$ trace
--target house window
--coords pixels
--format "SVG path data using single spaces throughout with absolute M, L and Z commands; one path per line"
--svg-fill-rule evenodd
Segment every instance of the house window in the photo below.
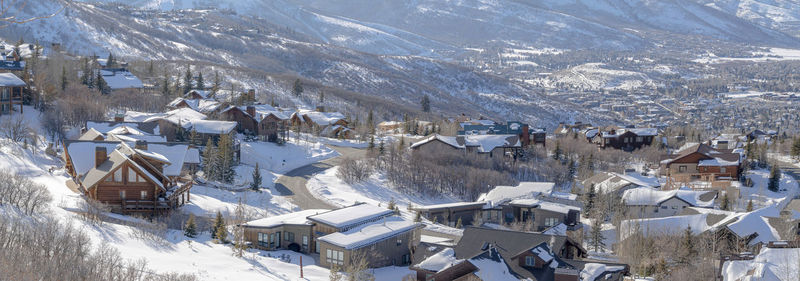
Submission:
M 643 138 L 641 137 L 636 137 L 636 142 L 641 143 L 643 142 Z
M 294 237 L 294 233 L 292 232 L 285 232 L 285 240 L 289 241 L 290 242 L 295 242 Z
M 526 256 L 525 259 L 525 265 L 528 266 L 532 267 L 535 266 L 535 258 L 532 256 Z
M 667 206 L 661 206 L 661 209 L 667 209 Z
M 326 251 L 326 261 L 330 264 L 334 264 L 343 265 L 343 262 L 344 256 L 342 251 L 339 251 L 328 249 Z
M 147 193 L 149 192 L 145 191 L 141 191 L 140 193 L 142 201 L 143 200 L 147 199 Z
M 137 182 L 137 175 L 135 171 L 131 168 L 129 168 L 128 171 L 128 182 Z
M 114 173 L 114 181 L 117 182 L 122 182 L 123 180 L 122 173 L 122 169 L 117 169 Z
M 145 178 L 141 175 L 137 175 L 137 181 L 140 182 L 146 182 Z
M 126 191 L 124 190 L 120 190 L 120 198 L 123 200 L 127 199 L 126 198 Z
M 304 235 L 302 237 L 302 245 L 303 247 L 307 247 L 309 243 L 308 238 L 308 236 Z
M 396 245 L 398 246 L 402 245 L 402 240 L 401 239 L 397 239 L 396 241 Z
M 275 242 L 276 240 L 275 247 L 277 248 L 281 247 L 281 232 L 278 232 L 275 234 L 276 236 Z
M 558 219 L 556 218 L 551 217 L 549 218 L 545 218 L 545 226 L 551 227 L 549 226 L 556 226 L 554 225 L 558 224 Z
M 686 172 L 687 168 L 685 165 L 681 165 L 680 167 L 679 165 L 679 172 L 683 173 Z
M 726 167 L 721 167 L 720 170 L 721 173 L 726 173 Z

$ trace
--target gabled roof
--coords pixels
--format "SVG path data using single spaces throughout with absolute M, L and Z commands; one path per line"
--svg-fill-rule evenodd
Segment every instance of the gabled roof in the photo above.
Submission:
M 670 199 L 675 198 L 685 202 L 690 206 L 710 208 L 714 206 L 714 200 L 716 197 L 716 191 L 675 190 L 666 191 L 658 190 L 646 187 L 641 187 L 627 190 L 623 193 L 622 198 L 627 206 L 656 206 Z
M 524 199 L 532 199 L 541 194 L 549 194 L 553 191 L 554 183 L 550 182 L 522 182 L 516 186 L 498 186 L 486 193 L 480 195 L 477 200 L 478 201 L 486 203 L 488 208 L 492 208 L 513 200 Z
M 104 140 L 105 136 L 94 128 L 89 128 L 86 132 L 79 137 L 78 140 L 84 140 L 88 141 L 97 140 Z
M 104 121 L 86 121 L 86 130 L 94 129 L 103 134 L 105 134 L 119 126 L 125 126 L 136 129 L 142 132 L 150 134 L 155 134 L 159 133 L 154 130 L 158 125 L 154 123 L 136 122 L 126 122 Z
M 198 120 L 203 120 L 207 119 L 207 116 L 190 108 L 181 108 L 172 110 L 165 113 L 150 117 L 145 120 L 145 122 L 152 122 L 160 120 L 164 120 L 169 122 L 173 124 L 183 126 L 184 128 L 188 128 L 191 122 Z
M 460 144 L 456 141 L 456 137 L 448 136 L 443 136 L 438 134 L 434 134 L 424 139 L 414 143 L 409 147 L 413 149 L 433 141 L 440 141 L 448 145 L 458 149 L 462 149 L 466 147 L 462 144 Z
M 184 96 L 184 97 L 188 97 L 193 93 L 195 93 L 199 95 L 203 98 L 208 98 L 212 92 L 211 91 L 203 90 L 189 90 Z
M 308 118 L 317 125 L 322 126 L 327 126 L 329 125 L 345 119 L 344 115 L 338 112 L 323 112 L 307 110 L 299 110 L 298 112 L 300 115 Z
M 139 89 L 143 88 L 143 84 L 141 80 L 130 72 L 124 71 L 100 70 L 101 75 L 106 82 L 109 88 L 113 90 L 124 89 Z
M 683 147 L 674 155 L 670 156 L 670 158 L 661 162 L 668 165 L 677 160 L 681 159 L 694 153 L 699 153 L 707 157 L 706 159 L 702 159 L 698 162 L 705 160 L 714 160 L 716 161 L 704 162 L 707 166 L 719 165 L 724 164 L 738 165 L 741 157 L 740 153 L 736 153 L 729 149 L 717 149 L 705 144 L 699 143 Z
M 118 150 L 114 150 L 109 156 L 107 160 L 98 166 L 91 168 L 81 180 L 82 185 L 87 189 L 92 189 L 98 183 L 121 167 L 123 164 L 128 163 L 137 171 L 148 179 L 152 183 L 164 190 L 166 190 L 163 184 L 153 175 L 143 168 L 137 163 L 122 153 Z
M 195 120 L 190 122 L 190 128 L 198 133 L 207 134 L 228 134 L 232 132 L 236 127 L 238 123 L 231 121 L 205 120 Z
M 188 144 L 178 143 L 148 143 L 148 149 L 145 151 L 132 148 L 133 142 L 115 141 L 65 141 L 66 153 L 67 153 L 75 171 L 78 176 L 82 176 L 95 166 L 95 148 L 100 147 L 106 149 L 107 153 L 116 150 L 121 149 L 124 155 L 130 157 L 134 153 L 146 158 L 165 163 L 161 172 L 166 176 L 179 176 L 182 170 L 184 163 L 193 163 L 187 161 L 187 154 L 194 150 L 196 155 L 195 161 L 199 162 L 199 152 L 196 148 L 190 149 Z

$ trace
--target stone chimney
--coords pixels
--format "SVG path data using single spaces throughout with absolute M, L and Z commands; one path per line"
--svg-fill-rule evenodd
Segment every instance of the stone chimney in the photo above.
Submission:
M 114 118 L 114 122 L 124 122 L 124 114 L 120 113 L 116 113 L 118 114 L 115 114 Z
M 107 160 L 107 152 L 105 147 L 103 147 L 97 146 L 99 147 L 95 147 L 95 167 L 98 167 Z
M 256 118 L 255 107 L 251 105 L 248 105 L 246 108 L 246 110 L 247 114 L 248 114 L 254 118 Z
M 148 144 L 146 140 L 136 140 L 135 143 L 135 149 L 142 150 L 147 150 L 148 148 Z

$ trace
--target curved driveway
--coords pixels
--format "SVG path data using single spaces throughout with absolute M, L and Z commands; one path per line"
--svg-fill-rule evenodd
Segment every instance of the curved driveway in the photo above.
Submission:
M 333 209 L 335 207 L 313 196 L 308 190 L 306 186 L 307 181 L 316 174 L 339 164 L 343 157 L 357 158 L 363 158 L 366 150 L 346 147 L 332 146 L 328 146 L 337 151 L 341 155 L 336 157 L 309 164 L 290 171 L 276 180 L 275 184 L 275 188 L 283 196 L 289 197 L 291 201 L 302 209 Z

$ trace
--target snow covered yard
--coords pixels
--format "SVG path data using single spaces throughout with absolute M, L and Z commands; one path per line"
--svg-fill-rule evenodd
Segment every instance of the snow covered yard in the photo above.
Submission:
M 344 182 L 336 176 L 338 167 L 333 167 L 318 174 L 308 180 L 307 187 L 314 196 L 336 206 L 348 206 L 360 202 L 365 202 L 370 204 L 386 206 L 390 199 L 394 199 L 397 205 L 401 210 L 405 210 L 409 204 L 418 206 L 436 204 L 456 202 L 456 198 L 433 198 L 423 197 L 416 194 L 409 194 L 393 188 L 383 174 L 379 173 L 375 173 L 363 182 L 351 185 Z
M 274 195 L 279 193 L 274 188 L 262 189 L 259 191 L 255 191 L 247 189 L 240 191 L 227 190 L 201 185 L 194 185 L 191 191 L 191 201 L 181 208 L 182 211 L 200 216 L 213 217 L 218 210 L 224 215 L 227 216 L 233 215 L 240 198 L 245 208 L 247 213 L 257 217 L 262 217 L 270 215 L 276 215 L 298 210 L 298 207 L 284 197 Z
M 734 211 L 745 211 L 749 201 L 752 199 L 753 203 L 753 210 L 758 209 L 766 206 L 770 206 L 778 204 L 788 198 L 792 198 L 800 192 L 800 187 L 795 179 L 788 174 L 782 173 L 780 181 L 779 191 L 775 192 L 771 191 L 767 188 L 770 175 L 770 170 L 753 170 L 747 172 L 747 176 L 754 182 L 752 187 L 743 186 L 738 182 L 734 182 L 734 185 L 739 188 L 740 198 L 737 198 L 734 207 Z
M 334 157 L 339 155 L 336 151 L 320 143 L 311 142 L 303 140 L 297 141 L 290 139 L 290 141 L 282 145 L 268 142 L 249 142 L 241 141 L 241 163 L 251 166 L 255 166 L 257 162 L 260 168 L 278 174 L 282 174 L 292 170 L 315 162 Z

